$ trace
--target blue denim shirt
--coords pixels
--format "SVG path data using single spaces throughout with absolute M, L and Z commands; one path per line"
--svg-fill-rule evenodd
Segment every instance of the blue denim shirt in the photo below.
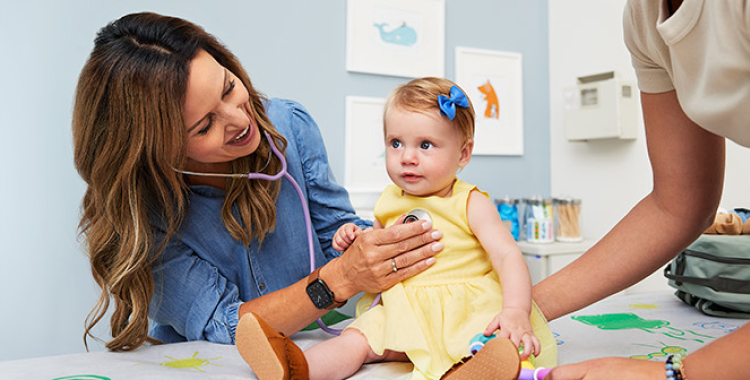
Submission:
M 191 188 L 188 214 L 177 237 L 173 239 L 153 267 L 155 282 L 155 293 L 151 302 L 149 315 L 152 320 L 151 336 L 166 343 L 190 340 L 204 340 L 232 345 L 238 320 L 238 309 L 241 303 L 291 285 L 311 273 L 306 229 L 303 212 L 298 195 L 287 179 L 281 178 L 282 184 L 276 207 L 277 214 L 275 230 L 266 236 L 261 247 L 255 239 L 248 248 L 232 237 L 226 229 L 221 216 L 224 191 L 209 186 L 195 186 Z M 332 236 L 343 223 L 352 222 L 364 228 L 372 224 L 355 216 L 346 190 L 337 184 L 331 174 L 324 145 L 317 124 L 300 104 L 288 100 L 272 99 L 266 105 L 267 115 L 276 128 L 288 141 L 285 157 L 288 163 L 288 172 L 300 186 L 308 202 L 312 223 L 316 266 L 321 266 L 341 254 L 332 248 Z

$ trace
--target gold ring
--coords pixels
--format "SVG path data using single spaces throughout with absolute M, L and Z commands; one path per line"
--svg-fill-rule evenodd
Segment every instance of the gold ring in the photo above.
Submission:
M 391 259 L 391 262 L 393 270 L 394 273 L 398 271 L 398 269 L 395 262 L 395 259 Z

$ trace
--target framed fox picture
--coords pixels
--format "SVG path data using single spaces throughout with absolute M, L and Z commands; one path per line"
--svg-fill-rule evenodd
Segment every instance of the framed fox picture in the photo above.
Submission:
M 460 47 L 456 47 L 456 83 L 463 88 L 473 104 L 476 115 L 475 143 L 473 154 L 478 155 L 523 155 L 524 149 L 522 54 Z

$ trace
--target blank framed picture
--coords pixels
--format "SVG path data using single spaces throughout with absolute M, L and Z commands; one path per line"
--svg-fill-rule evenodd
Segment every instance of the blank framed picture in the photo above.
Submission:
M 345 156 L 345 179 L 344 183 L 346 188 L 353 191 L 380 192 L 391 182 L 387 174 L 385 163 L 385 146 L 383 134 L 383 111 L 385 103 L 385 98 L 346 96 Z

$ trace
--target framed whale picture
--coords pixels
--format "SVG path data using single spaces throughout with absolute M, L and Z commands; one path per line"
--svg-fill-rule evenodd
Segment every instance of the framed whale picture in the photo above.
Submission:
M 473 155 L 523 155 L 524 151 L 523 91 L 522 70 L 522 56 L 518 53 L 460 47 L 456 47 L 456 82 L 466 93 L 471 100 L 475 111 L 475 134 Z
M 347 30 L 346 63 L 347 71 L 403 77 L 444 76 L 445 58 L 445 0 L 347 0 Z

